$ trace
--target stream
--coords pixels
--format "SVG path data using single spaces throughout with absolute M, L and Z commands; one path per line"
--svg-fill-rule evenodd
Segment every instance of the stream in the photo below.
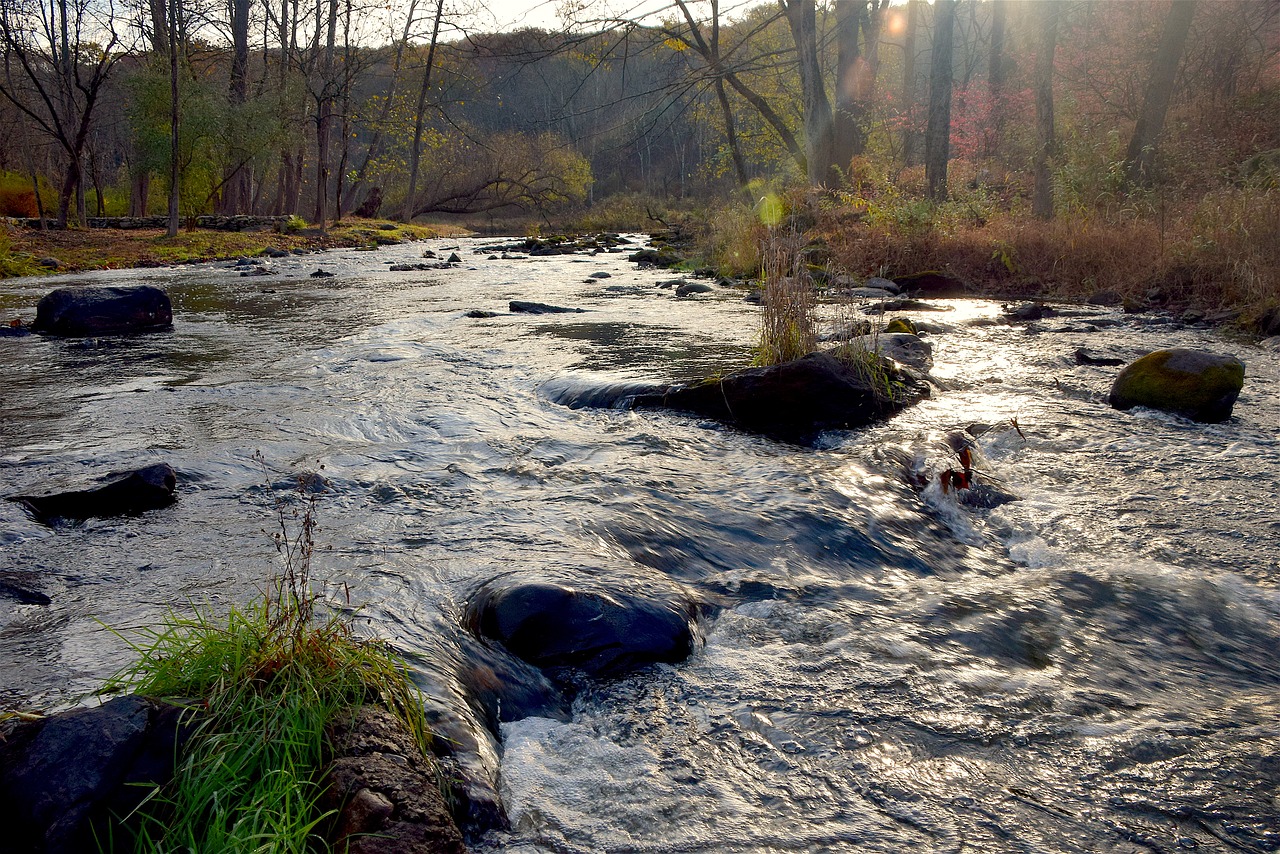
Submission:
M 286 492 L 299 472 L 322 473 L 314 572 L 331 604 L 410 657 L 429 693 L 461 652 L 460 612 L 480 583 L 512 571 L 616 583 L 658 574 L 687 586 L 709 605 L 701 644 L 687 661 L 582 684 L 567 721 L 533 716 L 501 724 L 499 789 L 511 826 L 472 839 L 475 852 L 1135 852 L 1280 851 L 1280 352 L 1166 318 L 1088 307 L 1030 324 L 1003 322 L 997 302 L 936 300 L 939 311 L 903 313 L 934 325 L 934 397 L 872 428 L 825 434 L 815 448 L 781 444 L 682 414 L 565 408 L 548 389 L 631 381 L 681 382 L 748 363 L 760 312 L 732 287 L 677 299 L 670 272 L 635 268 L 622 252 L 508 259 L 477 237 L 272 260 L 269 275 L 243 278 L 231 263 L 0 281 L 0 318 L 33 317 L 36 301 L 58 284 L 151 283 L 168 289 L 174 304 L 173 332 L 97 339 L 0 338 L 0 496 L 33 492 L 159 461 L 178 470 L 178 503 L 140 516 L 41 526 L 14 502 L 0 501 L 0 712 L 80 705 L 131 657 L 128 640 L 172 610 L 224 611 L 261 593 L 278 567 L 269 485 Z M 1104 401 L 1118 368 L 1075 364 L 1077 347 L 1129 360 L 1172 345 L 1238 355 L 1247 381 L 1230 421 L 1208 426 L 1154 411 L 1115 412 Z M 930 473 L 955 463 L 945 437 L 975 425 L 978 470 L 1021 498 L 993 509 L 970 508 L 932 486 L 919 493 L 900 477 L 901 458 Z M 452 269 L 391 273 L 389 263 L 421 263 L 424 248 L 464 258 Z M 510 299 L 582 308 L 581 314 L 507 314 Z M 50 604 L 24 601 L 12 591 L 38 591 Z

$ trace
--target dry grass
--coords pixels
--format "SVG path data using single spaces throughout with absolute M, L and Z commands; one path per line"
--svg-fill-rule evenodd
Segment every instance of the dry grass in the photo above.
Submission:
M 797 232 L 778 229 L 770 232 L 760 252 L 762 259 L 762 300 L 761 327 L 754 362 L 761 366 L 780 364 L 805 356 L 817 349 L 817 320 L 814 288 L 805 260 L 805 241 Z
M 347 219 L 340 225 L 330 227 L 327 236 L 311 230 L 297 233 L 278 233 L 271 230 L 232 232 L 197 229 L 181 232 L 174 238 L 165 237 L 163 230 L 74 229 L 42 231 L 3 225 L 12 256 L 20 258 L 55 257 L 61 263 L 58 272 L 128 268 L 216 260 L 261 254 L 267 248 L 290 250 L 297 248 L 317 249 L 368 245 L 379 239 L 417 240 L 466 233 L 460 229 L 445 226 L 433 227 L 392 223 L 394 230 L 379 229 L 383 221 Z M 6 275 L 4 266 L 0 266 L 0 276 Z
M 1226 188 L 1176 209 L 1139 215 L 1129 210 L 1110 216 L 1076 214 L 1044 223 L 1014 212 L 996 212 L 971 223 L 937 210 L 934 219 L 905 227 L 895 222 L 868 223 L 864 217 L 850 222 L 847 213 L 819 211 L 817 230 L 830 246 L 833 261 L 856 275 L 897 275 L 932 269 L 948 270 L 972 282 L 979 293 L 1000 297 L 1031 297 L 1079 302 L 1100 291 L 1114 291 L 1135 306 L 1155 305 L 1212 312 L 1236 310 L 1247 322 L 1280 302 L 1280 190 Z

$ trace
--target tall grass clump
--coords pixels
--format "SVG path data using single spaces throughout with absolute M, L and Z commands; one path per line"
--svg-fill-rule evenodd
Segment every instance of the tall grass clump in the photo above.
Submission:
M 761 328 L 753 362 L 759 366 L 775 365 L 801 358 L 817 349 L 817 318 L 814 289 L 810 273 L 805 262 L 803 237 L 793 230 L 771 229 L 761 251 L 762 287 Z
M 326 816 L 317 805 L 323 793 L 327 726 L 364 703 L 380 703 L 398 715 L 425 749 L 427 732 L 419 700 L 402 664 L 383 647 L 356 636 L 349 621 L 339 616 L 319 616 L 311 576 L 315 523 L 315 497 L 300 489 L 292 503 L 275 498 L 279 529 L 274 536 L 284 567 L 262 599 L 221 619 L 199 613 L 188 618 L 175 615 L 131 644 L 140 658 L 115 678 L 115 686 L 186 705 L 185 722 L 193 728 L 170 784 L 158 790 L 113 833 L 132 838 L 135 851 L 225 851 L 292 852 L 326 851 Z M 122 851 L 118 836 L 110 846 Z

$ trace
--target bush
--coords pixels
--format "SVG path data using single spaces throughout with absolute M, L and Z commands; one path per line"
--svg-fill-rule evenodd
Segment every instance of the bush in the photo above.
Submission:
M 0 216 L 15 217 L 37 217 L 39 213 L 35 195 L 29 179 L 10 173 L 0 172 Z

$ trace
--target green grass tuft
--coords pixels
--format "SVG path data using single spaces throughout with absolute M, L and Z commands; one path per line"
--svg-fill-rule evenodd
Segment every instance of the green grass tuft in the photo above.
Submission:
M 269 594 L 242 610 L 234 608 L 225 619 L 171 614 L 163 626 L 144 631 L 138 641 L 130 641 L 140 658 L 115 678 L 108 689 L 127 689 L 146 696 L 175 700 L 186 706 L 193 733 L 177 763 L 175 777 L 113 832 L 113 850 L 121 850 L 120 837 L 132 835 L 136 852 L 210 851 L 301 852 L 329 850 L 323 834 L 328 816 L 317 806 L 323 793 L 327 727 L 364 703 L 378 703 L 396 712 L 426 750 L 428 734 L 419 698 L 402 663 L 382 645 L 358 637 L 343 616 L 316 617 L 310 577 L 315 498 L 301 492 L 302 509 L 276 505 L 282 531 L 275 536 L 286 566 Z M 299 520 L 291 533 L 290 518 Z

